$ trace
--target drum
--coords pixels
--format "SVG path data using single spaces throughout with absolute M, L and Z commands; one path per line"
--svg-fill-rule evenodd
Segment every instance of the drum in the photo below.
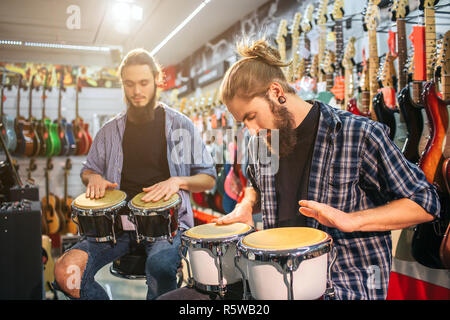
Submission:
M 178 228 L 178 210 L 181 204 L 181 197 L 176 193 L 172 195 L 168 201 L 161 200 L 153 202 L 145 202 L 140 199 L 147 193 L 143 192 L 134 197 L 128 204 L 130 211 L 130 220 L 136 225 L 136 234 L 138 243 L 143 240 L 150 242 L 153 242 L 159 240 L 167 240 L 172 243 L 173 239 L 177 232 Z
M 332 238 L 326 233 L 317 229 L 301 227 L 289 227 L 285 228 L 276 228 L 255 232 L 244 237 L 238 242 L 235 263 L 239 263 L 242 258 L 246 267 L 241 268 L 243 279 L 248 280 L 252 298 L 259 300 L 307 300 L 320 298 L 325 294 L 332 296 L 334 291 L 331 285 L 330 271 L 336 257 L 335 253 L 328 267 L 328 253 L 332 251 Z M 244 292 L 244 298 L 248 298 L 247 292 Z M 244 280 L 244 291 L 247 291 Z
M 98 242 L 106 242 L 111 241 L 116 244 L 116 234 L 122 231 L 122 225 L 119 212 L 124 208 L 126 208 L 126 193 L 117 189 L 111 190 L 109 189 L 105 191 L 105 196 L 100 199 L 94 199 L 86 198 L 86 194 L 84 193 L 78 196 L 72 203 L 72 218 L 77 218 L 80 232 L 80 235 L 95 239 Z
M 225 225 L 220 225 L 213 223 L 202 224 L 185 231 L 181 236 L 180 256 L 184 259 L 187 265 L 189 279 L 188 280 L 189 286 L 194 286 L 201 290 L 217 293 L 223 297 L 226 292 L 226 288 L 227 284 L 235 283 L 241 280 L 241 273 L 235 267 L 234 262 L 234 258 L 236 254 L 236 245 L 240 239 L 254 231 L 253 227 L 242 223 L 237 223 Z M 189 256 L 189 262 L 183 253 L 183 248 L 187 248 Z M 191 268 L 193 275 L 191 277 Z

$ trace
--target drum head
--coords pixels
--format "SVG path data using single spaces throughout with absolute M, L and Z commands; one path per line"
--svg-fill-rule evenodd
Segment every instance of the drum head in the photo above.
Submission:
M 118 204 L 126 199 L 126 193 L 122 191 L 115 189 L 109 189 L 105 191 L 105 197 L 98 199 L 94 199 L 86 198 L 86 193 L 79 195 L 73 202 L 75 207 L 82 209 L 102 209 L 109 208 Z
M 204 224 L 193 227 L 186 231 L 185 234 L 186 235 L 193 238 L 205 239 L 212 238 L 222 238 L 237 235 L 248 232 L 252 229 L 249 225 L 242 223 L 235 223 L 231 224 L 221 225 L 214 223 L 210 223 L 208 224 Z
M 300 248 L 318 244 L 328 238 L 328 234 L 320 230 L 306 227 L 288 227 L 284 228 L 277 228 L 269 229 L 252 233 L 246 236 L 242 239 L 242 243 L 248 247 L 273 250 L 286 250 Z
M 135 208 L 140 209 L 155 209 L 166 208 L 170 207 L 176 203 L 180 200 L 180 196 L 176 193 L 172 195 L 168 201 L 164 201 L 163 199 L 153 202 L 154 201 L 146 202 L 142 201 L 141 199 L 146 193 L 147 192 L 142 192 L 135 196 L 131 201 L 131 203 Z

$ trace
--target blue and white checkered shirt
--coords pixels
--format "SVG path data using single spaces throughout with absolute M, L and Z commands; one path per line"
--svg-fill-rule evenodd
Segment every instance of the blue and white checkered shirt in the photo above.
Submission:
M 319 105 L 321 111 L 311 167 L 308 188 L 308 199 L 323 203 L 348 213 L 378 207 L 396 199 L 407 198 L 413 200 L 435 217 L 439 217 L 440 203 L 435 187 L 428 183 L 421 169 L 405 159 L 398 147 L 391 141 L 387 127 L 382 124 L 361 116 L 357 116 L 346 111 L 338 110 L 316 101 Z M 332 270 L 332 279 L 336 294 L 336 299 L 386 299 L 392 259 L 391 232 L 361 232 L 345 233 L 335 228 L 331 228 L 321 225 L 315 219 L 307 218 L 307 226 L 325 231 L 332 236 L 337 252 L 337 258 Z M 264 229 L 277 227 L 277 209 L 274 174 L 261 174 L 263 167 L 257 162 L 248 166 L 248 172 L 254 188 L 260 193 Z M 253 148 L 258 138 L 252 137 L 249 144 L 249 153 Z M 253 154 L 252 158 L 256 159 L 257 155 Z

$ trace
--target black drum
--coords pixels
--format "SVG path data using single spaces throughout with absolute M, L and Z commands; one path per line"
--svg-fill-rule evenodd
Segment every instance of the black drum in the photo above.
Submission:
M 181 204 L 181 198 L 177 193 L 171 196 L 171 198 L 167 201 L 145 202 L 140 199 L 147 193 L 143 192 L 135 196 L 128 204 L 130 211 L 130 220 L 136 225 L 136 234 L 138 242 L 143 240 L 151 242 L 159 240 L 167 240 L 172 243 L 173 237 L 176 235 L 178 227 L 178 210 Z
M 111 241 L 116 244 L 116 235 L 123 231 L 120 217 L 120 213 L 124 207 L 126 209 L 126 195 L 123 191 L 117 190 L 106 190 L 104 198 L 98 199 L 94 199 L 86 198 L 85 192 L 78 196 L 72 203 L 72 217 L 78 219 L 80 234 L 89 238 L 93 238 L 98 242 L 106 242 Z

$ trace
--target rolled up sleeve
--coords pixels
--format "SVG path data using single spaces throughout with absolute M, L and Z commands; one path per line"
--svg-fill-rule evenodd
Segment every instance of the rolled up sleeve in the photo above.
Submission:
M 103 176 L 106 170 L 106 159 L 105 136 L 105 131 L 102 127 L 96 135 L 91 146 L 86 159 L 87 160 L 82 163 L 83 165 L 80 173 L 80 177 L 85 170 L 90 170 L 95 172 Z

